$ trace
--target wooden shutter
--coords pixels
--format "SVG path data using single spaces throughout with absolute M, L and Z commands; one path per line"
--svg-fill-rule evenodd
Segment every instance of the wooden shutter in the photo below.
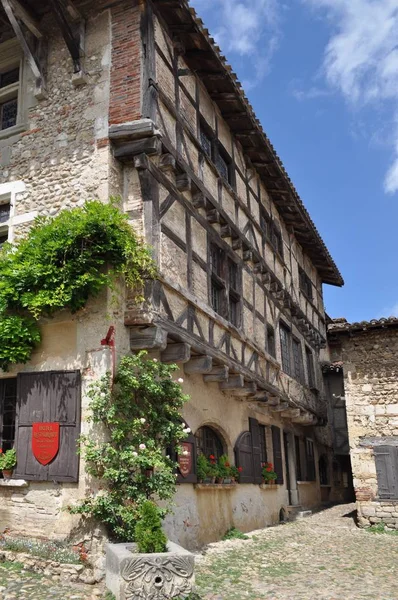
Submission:
M 378 493 L 380 498 L 398 498 L 398 448 L 394 446 L 375 446 L 374 451 L 378 484 Z
M 22 373 L 18 375 L 16 436 L 17 462 L 15 473 L 15 477 L 30 480 L 70 482 L 78 482 L 79 457 L 77 453 L 77 441 L 80 431 L 80 371 L 52 371 L 50 372 Z M 32 451 L 32 426 L 33 422 L 58 422 L 60 426 L 60 437 L 58 454 L 49 465 L 43 466 L 34 457 Z
M 284 480 L 283 475 L 283 462 L 282 458 L 281 437 L 281 432 L 279 427 L 273 426 L 271 427 L 272 433 L 273 448 L 274 464 L 274 470 L 277 475 L 276 484 L 283 484 Z
M 251 436 L 252 450 L 253 469 L 254 483 L 261 484 L 263 481 L 262 475 L 261 458 L 260 435 L 260 429 L 258 421 L 256 419 L 249 417 L 249 428 Z
M 252 438 L 250 432 L 242 432 L 238 438 L 235 447 L 235 463 L 237 467 L 242 467 L 242 471 L 239 479 L 240 483 L 255 483 L 255 477 L 253 467 L 253 459 Z

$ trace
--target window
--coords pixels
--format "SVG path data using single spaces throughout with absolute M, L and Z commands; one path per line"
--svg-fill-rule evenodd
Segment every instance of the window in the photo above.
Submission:
M 281 257 L 283 257 L 283 246 L 282 235 L 280 231 L 275 224 L 273 224 L 272 231 L 271 243 L 276 253 Z
M 276 358 L 276 357 L 275 334 L 272 326 L 268 325 L 267 328 L 267 348 L 268 352 L 272 357 Z
M 22 53 L 21 48 L 16 38 L 13 38 L 0 45 L 0 131 L 5 131 L 17 125 L 20 118 L 22 98 L 20 93 L 22 73 Z
M 213 310 L 228 320 L 237 327 L 239 327 L 241 318 L 241 284 L 239 268 L 237 264 L 231 259 L 227 257 L 224 251 L 216 245 L 212 244 L 210 250 L 211 277 L 210 290 L 210 302 Z
M 292 342 L 293 358 L 293 368 L 294 376 L 298 381 L 303 382 L 304 380 L 304 370 L 302 348 L 301 343 L 297 338 L 293 338 Z
M 319 461 L 319 472 L 320 484 L 323 485 L 329 485 L 329 465 L 327 456 L 323 454 L 320 458 Z
M 314 363 L 312 351 L 308 348 L 306 348 L 307 373 L 308 379 L 308 384 L 310 388 L 315 388 L 316 386 Z
M 295 454 L 296 476 L 296 480 L 298 481 L 302 481 L 302 473 L 301 452 L 301 442 L 299 436 L 294 436 L 295 442 Z
M 0 447 L 5 451 L 14 447 L 15 431 L 16 403 L 17 397 L 17 381 L 15 377 L 10 379 L 4 379 L 0 381 Z
M 242 468 L 240 479 L 240 483 L 249 483 L 260 484 L 263 482 L 262 473 L 262 457 L 265 451 L 265 437 L 261 438 L 265 432 L 265 427 L 261 426 L 256 419 L 249 417 L 249 430 L 240 434 L 235 445 L 235 458 L 236 466 Z
M 306 439 L 305 447 L 306 451 L 306 481 L 315 481 L 316 477 L 315 472 L 315 465 L 314 448 L 314 444 L 312 439 Z
M 271 245 L 274 251 L 283 259 L 283 241 L 281 232 L 278 225 L 271 218 L 264 207 L 260 205 L 260 227 L 262 232 L 262 236 L 263 246 L 267 242 Z
M 313 299 L 313 288 L 312 283 L 310 278 L 300 266 L 299 269 L 299 283 L 300 289 L 311 302 Z
M 214 136 L 209 126 L 202 120 L 200 124 L 200 141 L 202 148 L 211 161 L 213 157 L 212 146 L 212 140 Z
M 378 495 L 380 499 L 398 498 L 398 479 L 397 475 L 398 471 L 398 447 L 390 445 L 375 445 L 373 449 L 374 453 L 376 468 L 378 487 Z
M 280 428 L 275 426 L 271 426 L 272 435 L 273 453 L 273 459 L 274 470 L 277 475 L 276 484 L 283 484 L 284 479 L 283 476 L 283 465 L 282 456 L 281 437 L 281 433 Z
M 10 211 L 11 207 L 9 195 L 7 195 L 2 198 L 0 195 L 0 250 L 4 243 L 8 241 L 9 235 L 9 227 Z
M 197 431 L 195 435 L 197 447 L 198 454 L 203 454 L 207 457 L 213 455 L 217 459 L 224 454 L 224 446 L 223 442 L 217 432 L 212 428 L 207 426 L 203 426 Z
M 260 458 L 261 464 L 263 464 L 267 462 L 267 457 L 266 436 L 266 428 L 265 426 L 260 424 L 259 426 L 259 430 L 260 436 L 259 434 L 260 442 Z
M 282 367 L 284 372 L 290 375 L 291 373 L 291 358 L 290 354 L 291 338 L 291 333 L 284 325 L 280 324 L 280 339 L 281 349 Z

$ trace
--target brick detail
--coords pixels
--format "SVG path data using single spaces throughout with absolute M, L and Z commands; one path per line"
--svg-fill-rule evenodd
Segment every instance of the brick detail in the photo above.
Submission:
M 112 59 L 110 92 L 109 123 L 116 124 L 139 119 L 141 115 L 141 82 L 142 62 L 141 39 L 140 23 L 141 19 L 141 8 L 138 2 L 130 0 L 112 8 L 111 14 L 112 22 Z

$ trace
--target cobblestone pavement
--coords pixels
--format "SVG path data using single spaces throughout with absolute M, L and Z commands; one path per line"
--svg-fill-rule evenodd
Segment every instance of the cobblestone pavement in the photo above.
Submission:
M 106 597 L 102 588 L 89 585 L 85 585 L 74 583 L 67 584 L 61 583 L 55 579 L 24 570 L 21 564 L 14 562 L 0 563 L 0 600 L 67 600 L 101 600 Z
M 198 592 L 202 600 L 259 600 L 265 598 L 272 600 L 360 600 L 364 599 L 381 600 L 398 600 L 398 535 L 370 533 L 357 528 L 353 519 L 354 504 L 333 507 L 296 522 L 253 532 L 250 539 L 221 542 L 211 546 L 198 565 L 197 578 Z

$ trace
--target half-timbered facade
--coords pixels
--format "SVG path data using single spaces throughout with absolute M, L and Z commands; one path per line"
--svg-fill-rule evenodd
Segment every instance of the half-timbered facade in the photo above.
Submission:
M 118 194 L 133 224 L 151 246 L 160 273 L 157 280 L 147 285 L 144 303 L 138 306 L 132 294 L 127 294 L 125 306 L 114 308 L 104 297 L 81 316 L 62 315 L 55 322 L 43 324 L 44 342 L 32 363 L 15 370 L 14 377 L 29 379 L 23 373 L 37 371 L 49 382 L 48 370 L 78 373 L 82 392 L 81 404 L 66 415 L 85 428 L 85 389 L 90 380 L 109 366 L 107 327 L 115 326 L 117 353 L 147 349 L 151 356 L 180 365 L 185 391 L 192 396 L 182 415 L 193 432 L 191 453 L 226 454 L 243 469 L 239 485 L 203 485 L 196 482 L 195 460 L 187 477 L 180 474 L 175 513 L 165 523 L 170 536 L 189 548 L 214 540 L 232 526 L 248 530 L 278 521 L 284 515 L 334 498 L 331 442 L 319 357 L 327 341 L 322 284 L 343 285 L 343 280 L 229 65 L 186 0 L 84 1 L 50 0 L 39 7 L 27 0 L 1 0 L 3 36 L 0 46 L 0 105 L 3 86 L 11 91 L 3 97 L 0 142 L 5 220 L 4 235 L 14 240 L 36 214 L 51 214 L 94 196 L 104 200 Z M 8 497 L 10 522 L 27 503 L 32 492 L 39 505 L 48 493 L 57 498 L 46 518 L 48 533 L 64 504 L 85 491 L 82 477 L 69 480 L 51 476 L 51 464 L 43 477 L 33 463 L 31 478 L 21 458 L 17 468 L 23 497 L 18 510 L 6 485 L 0 488 L 0 494 Z M 28 454 L 31 421 L 46 421 L 46 398 L 38 409 L 34 398 L 23 422 L 20 392 L 16 391 L 16 432 L 26 423 L 25 442 L 18 451 Z M 261 486 L 261 463 L 272 461 L 278 476 L 276 487 Z M 57 326 L 70 338 L 67 352 L 55 335 Z M 9 60 L 10 46 L 18 53 L 18 60 Z M 63 516 L 63 527 L 72 527 L 72 518 Z M 69 487 L 51 482 L 74 481 Z

